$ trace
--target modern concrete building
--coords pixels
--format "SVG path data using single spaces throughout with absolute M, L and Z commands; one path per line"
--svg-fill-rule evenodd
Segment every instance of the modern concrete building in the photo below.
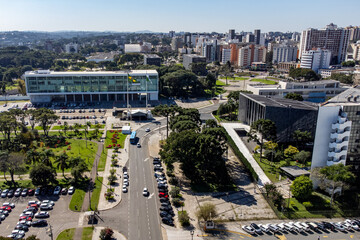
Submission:
M 331 59 L 331 52 L 330 50 L 316 49 L 318 50 L 314 50 L 304 51 L 302 54 L 300 68 L 304 68 L 311 69 L 317 73 L 319 69 L 324 69 L 329 68 Z
M 260 43 L 261 34 L 261 30 L 260 29 L 256 29 L 255 31 L 254 29 L 254 40 L 255 44 L 259 45 Z
M 337 64 L 343 62 L 345 59 L 348 46 L 349 43 L 350 31 L 349 29 L 338 28 L 335 24 L 329 24 L 325 28 L 320 30 L 311 28 L 303 31 L 301 36 L 299 58 L 301 59 L 304 52 L 317 48 L 326 49 L 331 51 L 332 60 L 330 64 Z
M 144 65 L 153 65 L 160 66 L 161 64 L 161 59 L 158 55 L 154 54 L 144 54 Z
M 321 102 L 325 102 L 329 97 L 333 97 L 346 90 L 347 88 L 340 87 L 340 82 L 333 80 L 320 80 L 322 81 L 300 82 L 289 82 L 281 81 L 276 85 L 272 85 L 258 84 L 254 83 L 252 84 L 248 84 L 246 90 L 250 91 L 256 95 L 268 96 L 277 98 L 281 98 L 285 97 L 289 93 L 296 93 L 301 95 L 307 101 L 320 103 Z
M 280 62 L 289 62 L 296 61 L 297 57 L 297 54 L 298 50 L 297 46 L 288 45 L 284 44 L 275 44 L 271 47 L 273 47 L 273 57 L 272 61 L 275 65 L 276 64 Z
M 171 47 L 172 51 L 176 51 L 183 46 L 183 38 L 179 37 L 173 37 L 171 43 Z
M 229 61 L 230 63 L 231 57 L 231 49 L 227 48 L 223 48 L 225 49 L 222 49 L 222 54 L 221 61 L 224 65 L 225 64 Z
M 292 135 L 295 130 L 308 131 L 314 135 L 316 126 L 317 113 L 318 109 L 318 105 L 310 102 L 298 101 L 289 99 L 275 98 L 250 94 L 240 93 L 239 102 L 239 113 L 238 118 L 242 123 L 250 125 L 254 122 L 260 119 L 269 119 L 275 123 L 277 130 L 277 140 L 281 142 L 286 142 L 291 141 Z
M 141 45 L 139 44 L 125 44 L 124 49 L 125 47 L 124 51 L 125 49 L 125 53 L 140 53 L 141 51 Z
M 360 172 L 360 88 L 351 88 L 326 102 L 320 106 L 317 118 L 317 124 L 311 168 L 322 167 L 340 163 L 353 166 L 352 170 L 359 176 Z
M 359 40 L 360 40 L 360 26 L 351 26 L 344 28 L 350 31 L 350 35 L 349 40 L 352 42 Z
M 230 39 L 234 39 L 235 37 L 235 29 L 230 29 L 229 32 L 229 37 Z
M 351 43 L 348 48 L 346 59 L 346 61 L 360 61 L 360 41 L 355 42 L 357 43 Z
M 289 73 L 290 69 L 295 68 L 300 68 L 300 63 L 299 63 L 292 61 L 294 62 L 279 62 L 276 67 L 279 72 Z
M 266 60 L 266 52 L 267 52 L 265 47 L 257 45 L 249 45 L 247 46 L 246 46 L 239 48 L 238 61 L 238 66 L 241 67 L 250 67 L 253 61 L 254 62 L 265 62 Z
M 122 71 L 85 72 L 56 72 L 48 70 L 38 70 L 24 73 L 27 94 L 30 98 L 30 102 L 82 102 L 86 101 L 90 102 L 113 101 L 125 101 L 129 93 L 130 100 L 140 100 L 148 95 L 148 100 L 158 100 L 158 74 L 156 70 L 133 70 L 128 72 Z M 128 74 L 132 77 L 136 79 L 136 82 L 129 81 Z M 146 76 L 150 77 L 150 81 L 146 81 Z
M 183 65 L 185 69 L 190 70 L 191 68 L 191 64 L 193 63 L 197 63 L 201 62 L 206 63 L 206 59 L 205 57 L 194 54 L 184 54 L 183 57 Z

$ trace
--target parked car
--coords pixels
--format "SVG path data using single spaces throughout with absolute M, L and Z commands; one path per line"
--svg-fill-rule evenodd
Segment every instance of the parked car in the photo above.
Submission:
M 359 229 L 359 227 L 355 221 L 348 219 L 346 219 L 345 222 L 349 224 L 353 230 L 354 230 L 358 231 Z
M 35 218 L 45 218 L 49 217 L 49 213 L 44 211 L 40 211 L 42 212 L 39 212 L 35 214 Z
M 34 204 L 36 204 L 38 206 L 42 203 L 39 201 L 32 200 L 28 202 L 28 206 L 30 206 Z
M 26 197 L 28 193 L 28 189 L 26 188 L 24 188 L 21 193 L 22 198 L 23 197 Z
M 7 195 L 9 191 L 9 189 L 5 189 L 1 194 L 2 199 L 3 198 L 7 197 Z
M 254 223 L 251 223 L 250 225 L 255 231 L 255 232 L 259 234 L 263 232 L 262 231 L 258 225 Z
M 303 228 L 305 231 L 310 231 L 310 227 L 307 223 L 303 222 L 299 222 L 297 223 L 301 223 L 300 224 Z
M 21 230 L 28 231 L 29 229 L 27 225 L 19 224 L 20 225 L 16 225 L 15 229 Z
M 44 200 L 40 203 L 43 204 L 48 204 L 52 206 L 56 205 L 55 204 L 54 201 L 48 200 Z
M 7 197 L 11 197 L 10 198 L 14 196 L 14 190 L 12 189 L 10 189 L 7 194 Z
M 145 132 L 146 130 L 146 132 L 150 132 L 150 128 L 146 128 Z
M 272 232 L 276 233 L 280 231 L 279 227 L 275 224 L 268 224 L 268 226 Z
M 324 222 L 321 223 L 324 224 L 325 228 L 328 229 L 333 230 L 331 231 L 335 230 L 335 226 L 331 223 L 322 221 Z
M 46 220 L 38 220 L 33 222 L 32 221 L 31 226 L 36 227 L 38 227 L 47 226 L 48 224 Z
M 7 206 L 13 208 L 11 209 L 15 208 L 15 203 L 12 203 L 6 202 L 1 205 L 3 206 Z
M 123 186 L 122 191 L 123 193 L 127 193 L 127 191 L 128 191 L 126 186 Z
M 141 146 L 141 144 L 139 143 L 137 143 L 137 148 L 140 148 Z
M 243 225 L 242 228 L 245 232 L 252 234 L 255 234 L 255 230 L 251 227 L 246 225 Z
M 35 190 L 33 189 L 29 189 L 27 193 L 28 196 L 33 196 L 35 192 Z
M 21 195 L 22 191 L 22 189 L 21 188 L 17 188 L 14 194 L 15 197 L 19 197 Z
M 48 210 L 52 210 L 53 208 L 53 206 L 49 204 L 43 203 L 40 205 L 40 209 L 41 211 Z
M 311 230 L 317 230 L 318 229 L 318 225 L 316 223 L 312 222 L 306 222 L 306 223 L 309 227 Z
M 35 192 L 35 196 L 37 196 L 41 194 L 41 188 L 36 188 Z
M 18 222 L 17 221 L 17 225 L 21 225 L 20 224 L 22 225 L 31 226 L 32 222 L 30 221 L 23 220 Z
M 73 186 L 71 186 L 68 191 L 68 194 L 71 195 L 74 193 L 75 189 Z
M 68 188 L 62 188 L 61 193 L 62 195 L 66 195 L 68 190 L 66 189 Z
M 260 224 L 258 225 L 262 232 L 266 233 L 270 232 L 269 224 Z
M 53 195 L 59 195 L 61 191 L 61 187 L 59 186 L 55 187 L 55 188 L 53 192 Z

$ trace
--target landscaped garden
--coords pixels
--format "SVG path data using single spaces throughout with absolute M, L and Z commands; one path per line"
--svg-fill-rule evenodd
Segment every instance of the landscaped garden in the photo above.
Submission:
M 56 239 L 57 240 L 73 240 L 73 239 L 75 232 L 75 228 L 70 228 L 72 229 L 67 229 L 61 232 Z
M 257 78 L 249 80 L 253 82 L 258 82 L 263 83 L 269 85 L 273 85 L 277 84 L 277 82 L 272 80 L 262 79 L 258 79 Z

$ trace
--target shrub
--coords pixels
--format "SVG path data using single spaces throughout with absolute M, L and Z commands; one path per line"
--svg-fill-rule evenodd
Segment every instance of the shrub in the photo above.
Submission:
M 175 177 L 170 177 L 169 182 L 170 184 L 174 185 L 178 185 L 178 179 Z
M 302 203 L 304 207 L 308 209 L 308 208 L 312 208 L 313 206 L 314 205 L 310 202 L 304 202 Z
M 181 224 L 181 226 L 185 227 L 190 225 L 190 218 L 187 212 L 185 211 L 179 211 L 178 213 L 178 217 L 179 221 Z
M 179 198 L 173 198 L 172 200 L 172 204 L 176 207 L 181 207 L 183 203 L 182 202 Z
M 177 198 L 180 192 L 180 188 L 175 186 L 176 187 L 172 187 L 169 193 L 172 198 Z
M 113 230 L 109 228 L 105 228 L 100 231 L 100 236 L 99 236 L 101 240 L 111 240 L 114 232 L 113 231 Z
M 309 198 L 311 195 L 313 191 L 313 185 L 312 181 L 309 177 L 305 176 L 299 176 L 301 177 L 297 177 L 293 182 L 291 186 L 291 191 L 293 195 L 296 199 L 304 200 Z

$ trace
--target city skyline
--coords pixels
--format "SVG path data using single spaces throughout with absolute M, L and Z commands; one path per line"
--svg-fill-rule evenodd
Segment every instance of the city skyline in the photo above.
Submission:
M 0 31 L 102 31 L 131 32 L 148 30 L 154 32 L 167 32 L 171 30 L 195 32 L 226 32 L 230 29 L 234 29 L 238 32 L 259 29 L 263 32 L 276 31 L 286 32 L 291 31 L 299 32 L 310 27 L 315 28 L 322 28 L 331 22 L 341 27 L 352 25 L 360 25 L 357 16 L 357 10 L 360 6 L 360 2 L 355 0 L 348 0 L 346 4 L 340 5 L 334 0 L 323 0 L 315 1 L 305 0 L 300 4 L 283 0 L 271 1 L 259 0 L 257 5 L 233 0 L 227 0 L 220 3 L 213 0 L 201 0 L 194 2 L 185 0 L 180 4 L 172 3 L 162 0 L 157 0 L 150 4 L 144 0 L 133 1 L 129 2 L 110 0 L 105 4 L 99 4 L 96 0 L 83 1 L 85 0 L 73 1 L 65 0 L 60 3 L 56 2 L 37 0 L 4 1 L 0 0 L 2 7 L 0 11 Z

